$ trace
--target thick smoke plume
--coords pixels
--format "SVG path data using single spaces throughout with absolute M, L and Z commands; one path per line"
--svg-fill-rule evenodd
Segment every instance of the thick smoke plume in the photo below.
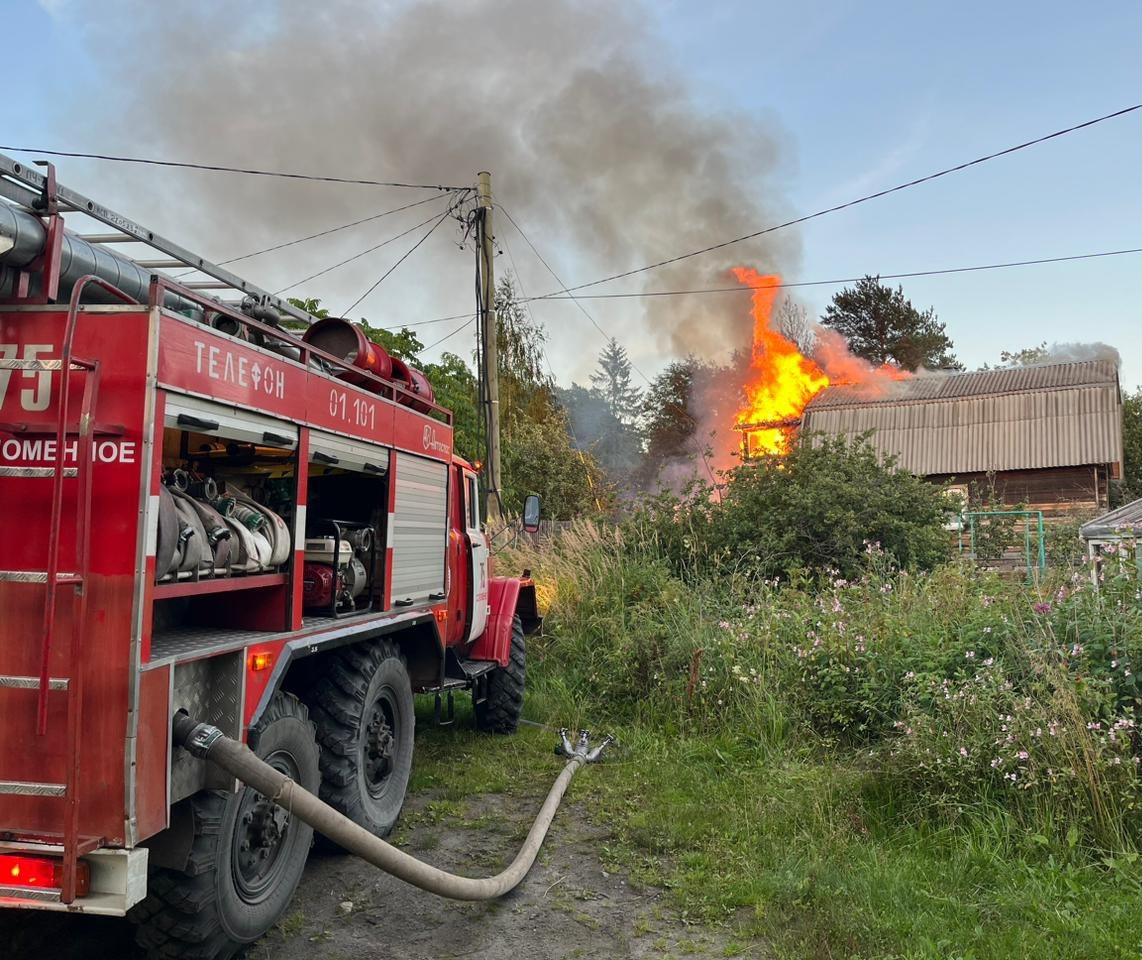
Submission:
M 119 99 L 91 117 L 90 137 L 152 155 L 348 176 L 465 185 L 482 169 L 492 170 L 497 196 L 569 283 L 596 278 L 749 232 L 786 214 L 773 186 L 780 156 L 772 121 L 700 107 L 655 40 L 647 8 L 595 0 L 437 0 L 395 4 L 364 0 L 243 3 L 214 0 L 172 7 L 152 0 L 97 0 L 82 7 L 92 44 Z M 231 255 L 369 214 L 409 198 L 403 192 L 220 175 L 167 174 L 180 189 L 150 196 L 203 242 L 207 255 Z M 640 361 L 686 354 L 720 360 L 749 342 L 750 320 L 729 295 L 589 305 Z M 797 238 L 784 233 L 609 285 L 605 291 L 707 286 L 744 259 L 767 271 L 795 267 Z M 288 281 L 365 247 L 432 213 L 428 204 L 407 214 L 242 266 L 255 280 Z M 413 301 L 418 313 L 469 305 L 469 266 L 441 230 L 402 270 L 427 286 L 456 288 Z M 294 294 L 324 294 L 335 309 L 348 305 L 417 235 Z M 577 346 L 587 362 L 571 369 L 582 377 L 603 340 L 571 303 L 542 307 L 556 349 Z M 496 233 L 507 240 L 533 295 L 556 287 L 502 216 Z M 376 323 L 411 322 L 417 315 L 395 316 L 383 291 L 358 309 Z M 130 187 L 138 218 L 148 222 L 138 186 L 146 177 L 135 168 L 115 171 Z

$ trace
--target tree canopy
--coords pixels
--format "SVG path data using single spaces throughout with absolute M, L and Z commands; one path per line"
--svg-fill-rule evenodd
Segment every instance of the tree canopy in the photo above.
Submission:
M 632 365 L 626 350 L 615 338 L 611 338 L 601 353 L 597 369 L 590 375 L 593 391 L 602 399 L 610 413 L 617 421 L 629 425 L 636 421 L 640 411 L 641 391 L 632 385 Z
M 920 312 L 904 295 L 902 287 L 893 289 L 872 276 L 865 276 L 852 287 L 846 287 L 834 295 L 822 318 L 822 323 L 834 329 L 846 339 L 853 353 L 875 364 L 893 363 L 912 372 L 921 367 L 932 369 L 963 369 L 952 351 L 954 346 L 932 308 Z
M 1123 400 L 1123 414 L 1124 484 L 1126 495 L 1132 498 L 1142 497 L 1142 388 L 1138 388 L 1131 394 L 1125 394 Z

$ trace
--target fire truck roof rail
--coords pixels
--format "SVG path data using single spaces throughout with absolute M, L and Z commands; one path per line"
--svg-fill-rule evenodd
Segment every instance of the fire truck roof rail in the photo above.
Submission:
M 141 243 L 168 257 L 162 261 L 137 261 L 119 254 L 144 269 L 160 269 L 159 264 L 173 264 L 175 268 L 184 267 L 213 278 L 213 282 L 202 281 L 203 285 L 187 284 L 198 289 L 232 290 L 263 305 L 268 306 L 293 319 L 309 324 L 316 322 L 318 318 L 153 231 L 73 190 L 57 184 L 55 188 L 55 196 L 62 211 L 80 213 L 119 232 L 108 234 L 75 235 L 90 244 Z M 26 209 L 38 216 L 42 215 L 43 200 L 49 179 L 26 164 L 0 153 L 0 197 Z

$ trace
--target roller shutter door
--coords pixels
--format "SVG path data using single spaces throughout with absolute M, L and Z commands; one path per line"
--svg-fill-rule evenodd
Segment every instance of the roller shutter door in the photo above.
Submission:
M 393 549 L 391 595 L 393 603 L 405 601 L 425 602 L 434 594 L 444 595 L 447 536 L 447 464 L 399 452 L 396 457 L 394 514 L 390 523 L 390 544 Z

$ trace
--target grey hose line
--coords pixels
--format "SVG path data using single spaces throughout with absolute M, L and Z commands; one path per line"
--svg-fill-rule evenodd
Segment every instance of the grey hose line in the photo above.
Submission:
M 195 755 L 205 758 L 263 795 L 348 851 L 409 884 L 443 897 L 467 901 L 494 899 L 510 891 L 520 883 L 532 867 L 562 799 L 573 777 L 583 764 L 598 758 L 602 748 L 572 750 L 569 760 L 551 788 L 519 852 L 507 868 L 495 876 L 478 879 L 455 875 L 422 862 L 398 849 L 359 826 L 256 756 L 246 745 L 225 736 L 215 727 L 197 722 L 183 714 L 174 720 L 174 740 Z M 585 737 L 579 744 L 585 747 Z

